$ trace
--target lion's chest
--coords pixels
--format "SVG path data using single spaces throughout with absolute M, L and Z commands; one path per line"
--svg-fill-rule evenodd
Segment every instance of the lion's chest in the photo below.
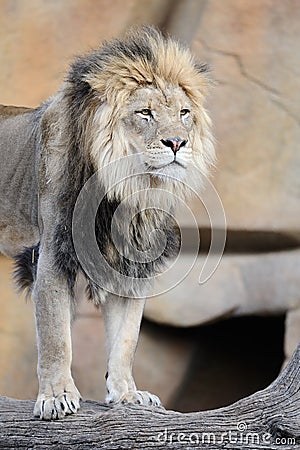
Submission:
M 169 214 L 164 213 L 163 211 L 151 209 L 142 212 L 135 208 L 131 208 L 125 207 L 116 202 L 107 202 L 99 207 L 96 220 L 96 236 L 99 249 L 108 264 L 117 272 L 130 277 L 139 278 L 148 278 L 160 271 L 163 265 L 169 257 L 175 256 L 180 246 L 180 237 L 173 222 L 170 222 Z

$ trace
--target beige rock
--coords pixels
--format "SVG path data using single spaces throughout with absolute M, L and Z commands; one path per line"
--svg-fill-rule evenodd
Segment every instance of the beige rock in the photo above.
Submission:
M 31 301 L 25 302 L 24 296 L 18 296 L 13 286 L 11 275 L 13 269 L 11 261 L 0 255 L 0 306 L 1 310 L 0 321 L 0 352 L 1 356 L 0 373 L 0 394 L 23 399 L 36 397 L 37 387 L 36 369 L 37 361 L 37 355 L 35 339 L 35 332 L 33 312 L 33 306 Z
M 289 358 L 295 350 L 297 345 L 300 341 L 300 305 L 299 303 L 298 308 L 292 309 L 287 313 L 285 326 L 286 326 L 285 340 L 284 347 L 287 358 Z
M 103 40 L 119 35 L 130 25 L 136 23 L 154 23 L 169 26 L 172 33 L 187 39 L 193 38 L 188 31 L 195 33 L 193 47 L 199 59 L 209 61 L 219 84 L 214 89 L 208 106 L 212 114 L 218 145 L 218 164 L 213 180 L 224 204 L 229 228 L 290 230 L 299 229 L 299 181 L 300 155 L 298 148 L 300 133 L 300 101 L 299 54 L 298 50 L 300 9 L 293 0 L 280 1 L 260 0 L 238 2 L 234 0 L 202 2 L 192 1 L 183 13 L 172 1 L 139 2 L 135 0 L 113 1 L 75 0 L 71 2 L 47 2 L 40 0 L 30 2 L 3 0 L 0 5 L 0 84 L 5 87 L 1 92 L 1 103 L 35 106 L 55 92 L 63 79 L 66 68 L 73 56 L 97 45 Z M 200 225 L 207 224 L 207 218 L 198 202 L 194 202 L 195 214 Z M 183 34 L 178 26 L 180 16 Z M 192 24 L 190 30 L 186 26 L 187 22 Z M 210 204 L 208 196 L 205 203 Z
M 298 46 L 300 38 L 300 10 L 298 3 L 292 0 L 272 2 L 268 0 L 241 1 L 229 0 L 224 1 L 210 0 L 206 5 L 193 47 L 199 58 L 209 62 L 213 70 L 213 74 L 219 84 L 214 87 L 208 106 L 211 111 L 217 143 L 218 162 L 213 182 L 223 202 L 230 229 L 289 230 L 300 229 L 300 201 L 300 154 L 299 150 L 300 130 L 300 56 Z M 194 201 L 195 215 L 200 225 L 207 224 L 207 219 L 199 203 Z M 210 207 L 210 198 L 206 198 L 207 207 Z
M 211 278 L 204 284 L 199 285 L 199 275 L 204 262 L 203 257 L 199 257 L 196 263 L 187 277 L 175 288 L 155 298 L 148 300 L 145 312 L 146 317 L 156 322 L 176 326 L 192 326 L 199 325 L 216 320 L 225 316 L 255 315 L 276 314 L 283 313 L 300 306 L 300 250 L 291 250 L 279 252 L 251 255 L 224 255 L 218 268 Z M 167 279 L 156 288 L 165 289 L 165 285 L 175 285 L 177 280 L 181 275 L 180 271 L 172 273 L 173 279 Z M 192 268 L 193 262 L 188 255 L 180 256 L 184 262 L 189 261 Z
M 299 181 L 300 155 L 298 148 L 300 133 L 300 99 L 299 54 L 298 50 L 300 10 L 294 0 L 271 2 L 267 0 L 239 1 L 232 0 L 203 2 L 191 1 L 183 13 L 176 3 L 167 0 L 146 2 L 131 0 L 109 2 L 105 0 L 75 0 L 71 2 L 46 2 L 41 0 L 12 2 L 5 0 L 0 3 L 0 83 L 4 88 L 1 92 L 1 103 L 34 106 L 55 92 L 63 79 L 66 68 L 73 56 L 97 45 L 103 40 L 119 35 L 130 25 L 136 23 L 154 23 L 170 27 L 172 33 L 187 39 L 193 38 L 185 24 L 190 23 L 194 35 L 193 48 L 199 59 L 209 61 L 219 84 L 215 86 L 208 106 L 212 114 L 218 145 L 218 164 L 213 180 L 225 207 L 229 228 L 290 230 L 299 229 Z M 207 218 L 198 202 L 194 202 L 195 214 L 200 225 L 207 224 Z M 181 16 L 182 33 L 178 30 Z
M 64 78 L 66 70 L 71 59 L 79 53 L 85 52 L 98 45 L 103 40 L 117 35 L 123 31 L 129 18 L 133 4 L 133 0 L 117 0 L 113 2 L 102 0 L 95 2 L 91 0 L 78 0 L 63 2 L 58 1 L 48 2 L 41 0 L 12 2 L 8 0 L 4 0 L 0 5 L 0 40 L 1 44 L 0 59 L 0 84 L 6 88 L 1 90 L 1 103 L 18 105 L 35 106 L 55 93 Z
M 156 23 L 168 26 L 181 37 L 191 38 L 196 28 L 195 16 L 200 22 L 192 45 L 199 59 L 210 62 L 217 82 L 208 104 L 213 120 L 217 143 L 218 162 L 213 181 L 224 205 L 229 229 L 254 230 L 281 230 L 292 234 L 299 231 L 300 157 L 300 85 L 299 60 L 300 8 L 296 1 L 247 0 L 238 2 L 234 0 L 201 2 L 201 7 L 179 31 L 177 24 L 188 18 L 177 11 L 172 21 L 168 16 L 170 7 L 178 2 L 155 0 L 144 2 L 136 0 L 97 0 L 52 1 L 36 0 L 30 2 L 3 0 L 0 4 L 0 63 L 1 103 L 35 106 L 55 92 L 63 79 L 66 68 L 73 56 L 95 46 L 104 39 L 119 35 L 132 23 Z M 183 326 L 205 323 L 229 315 L 277 313 L 287 311 L 286 353 L 290 353 L 299 336 L 299 251 L 264 254 L 225 256 L 218 271 L 205 285 L 198 286 L 199 266 L 174 290 L 159 298 L 148 301 L 146 315 L 157 322 Z M 35 371 L 36 363 L 35 333 L 31 302 L 26 303 L 12 292 L 10 275 L 11 263 L 0 256 L 1 348 L 0 393 L 21 398 L 35 397 L 37 386 Z M 136 372 L 138 384 L 161 395 L 165 402 L 172 395 L 184 372 L 189 358 L 190 344 L 182 344 L 168 331 L 143 327 L 137 355 Z M 102 321 L 99 314 L 86 303 L 74 327 L 74 373 L 84 396 L 103 400 L 105 366 Z M 211 193 L 208 189 L 202 197 L 215 225 L 221 227 L 221 216 L 217 213 Z M 199 226 L 208 225 L 208 217 L 200 201 L 193 200 L 192 207 Z M 190 219 L 179 213 L 180 225 L 192 226 Z M 191 12 L 198 1 L 188 3 Z

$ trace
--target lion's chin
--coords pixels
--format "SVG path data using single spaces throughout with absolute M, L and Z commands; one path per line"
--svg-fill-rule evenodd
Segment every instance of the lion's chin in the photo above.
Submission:
M 186 179 L 187 170 L 186 166 L 177 161 L 174 161 L 162 167 L 157 168 L 153 167 L 149 168 L 150 172 L 151 172 L 152 176 L 162 180 L 165 182 L 169 179 L 168 178 L 174 182 L 174 180 L 178 179 L 178 181 L 182 181 Z

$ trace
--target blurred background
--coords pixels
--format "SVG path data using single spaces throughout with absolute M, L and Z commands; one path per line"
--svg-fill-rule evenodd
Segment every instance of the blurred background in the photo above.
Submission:
M 189 45 L 198 59 L 209 63 L 214 81 L 207 107 L 213 120 L 217 146 L 218 163 L 211 179 L 225 207 L 227 222 L 227 243 L 220 267 L 205 285 L 199 285 L 195 270 L 176 288 L 158 298 L 148 301 L 135 363 L 135 373 L 138 387 L 158 393 L 166 406 L 183 411 L 192 411 L 225 405 L 266 386 L 275 378 L 300 339 L 300 148 L 300 9 L 298 0 L 101 0 L 0 0 L 0 103 L 35 107 L 57 90 L 73 57 L 99 45 L 102 41 L 122 35 L 131 25 L 152 24 Z M 34 398 L 37 392 L 36 363 L 37 357 L 32 303 L 17 295 L 11 279 L 12 262 L 0 255 L 0 352 L 0 394 L 18 398 Z M 86 302 L 81 303 L 73 330 L 74 363 L 73 372 L 76 383 L 84 398 L 103 400 L 105 395 L 104 387 L 105 359 L 101 313 Z M 210 238 L 207 216 L 195 201 L 192 206 L 201 233 L 201 249 L 198 260 L 203 262 Z M 183 227 L 193 226 L 182 217 Z M 216 218 L 216 228 L 222 227 Z M 183 258 L 190 258 L 188 251 Z

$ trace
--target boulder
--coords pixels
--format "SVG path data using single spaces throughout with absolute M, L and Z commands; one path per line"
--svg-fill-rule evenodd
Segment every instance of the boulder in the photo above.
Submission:
M 145 317 L 159 323 L 181 327 L 187 327 L 204 324 L 228 316 L 279 314 L 300 307 L 300 249 L 285 251 L 254 254 L 224 255 L 216 271 L 206 283 L 199 285 L 199 276 L 204 263 L 204 257 L 199 256 L 193 266 L 193 259 L 188 255 L 180 256 L 186 267 L 190 262 L 191 272 L 172 290 L 181 274 L 179 264 L 177 273 L 173 270 L 171 281 L 167 275 L 155 288 L 157 292 L 163 292 L 168 285 L 168 290 L 164 294 L 148 299 L 145 311 Z

